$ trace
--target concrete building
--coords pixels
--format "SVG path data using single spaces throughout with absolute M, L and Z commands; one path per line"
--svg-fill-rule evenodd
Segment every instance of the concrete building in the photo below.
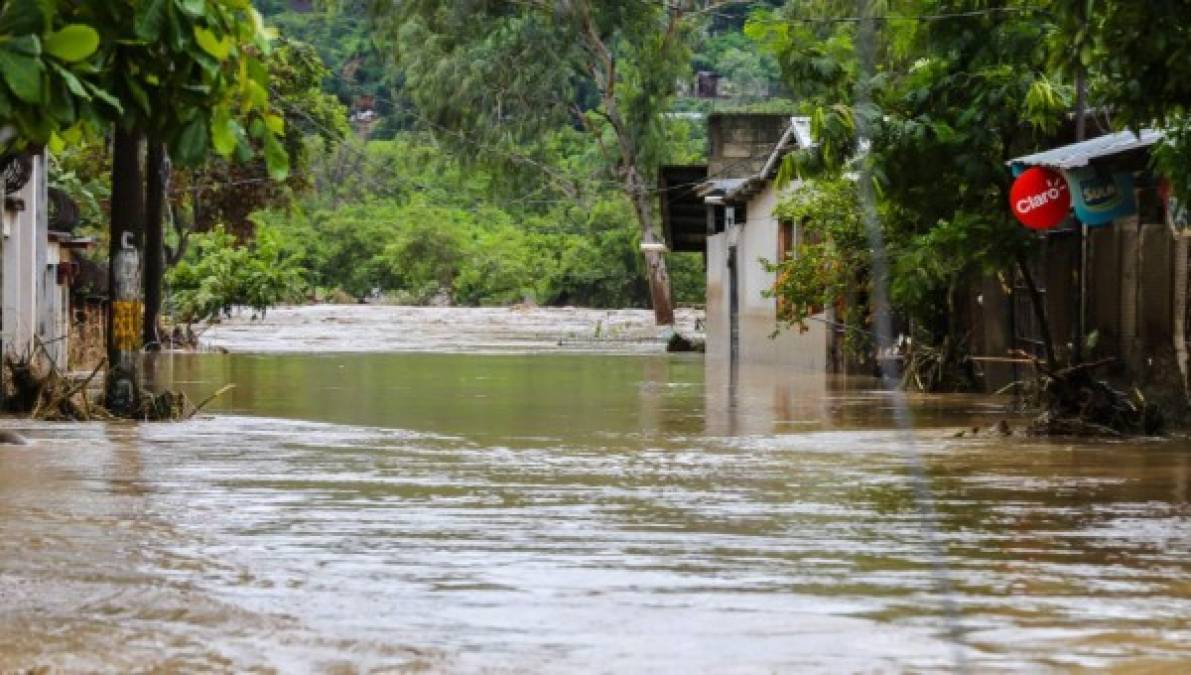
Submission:
M 3 355 L 22 358 L 39 352 L 38 341 L 56 366 L 64 370 L 68 368 L 69 340 L 71 321 L 70 284 L 78 268 L 73 252 L 93 246 L 93 240 L 74 236 L 68 229 L 74 225 L 69 214 L 62 214 L 54 206 L 47 184 L 47 164 L 44 152 L 24 156 L 4 158 L 4 196 L 0 250 L 0 337 Z M 59 205 L 64 197 L 57 194 Z
M 703 251 L 706 263 L 706 353 L 709 362 L 756 364 L 801 372 L 826 372 L 832 336 L 822 315 L 807 323 L 807 330 L 778 329 L 776 299 L 766 296 L 777 276 L 762 261 L 776 262 L 796 253 L 800 234 L 794 223 L 782 223 L 774 212 L 783 195 L 800 187 L 796 180 L 780 188 L 774 180 L 783 157 L 793 150 L 811 146 L 809 119 L 780 115 L 758 114 L 714 114 L 708 119 L 709 157 L 707 165 L 662 167 L 661 176 L 662 211 L 668 246 L 675 251 Z

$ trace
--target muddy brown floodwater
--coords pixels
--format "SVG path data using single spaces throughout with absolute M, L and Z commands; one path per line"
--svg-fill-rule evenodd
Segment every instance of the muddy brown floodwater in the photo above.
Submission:
M 1002 402 L 978 397 L 910 398 L 916 428 L 911 438 L 893 429 L 893 399 L 870 383 L 746 370 L 733 377 L 696 355 L 592 352 L 451 353 L 344 351 L 346 339 L 332 335 L 321 352 L 162 356 L 157 375 L 199 396 L 231 381 L 239 386 L 205 419 L 173 425 L 1 423 L 36 439 L 29 447 L 0 447 L 0 672 L 43 668 L 63 672 L 619 672 L 705 673 L 1112 670 L 1142 672 L 1191 672 L 1191 443 L 1183 439 L 1089 443 L 951 437 L 944 429 L 998 421 Z M 938 520 L 928 528 L 912 479 L 919 461 Z M 259 342 L 285 346 L 275 334 Z

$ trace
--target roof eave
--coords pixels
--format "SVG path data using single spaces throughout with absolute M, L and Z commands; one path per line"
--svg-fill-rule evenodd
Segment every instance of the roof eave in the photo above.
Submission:
M 1148 148 L 1159 142 L 1165 136 L 1162 130 L 1144 129 L 1137 133 L 1130 131 L 1120 132 L 1008 160 L 1005 164 L 1012 168 L 1039 166 L 1057 169 L 1073 169 L 1088 166 L 1092 161 Z

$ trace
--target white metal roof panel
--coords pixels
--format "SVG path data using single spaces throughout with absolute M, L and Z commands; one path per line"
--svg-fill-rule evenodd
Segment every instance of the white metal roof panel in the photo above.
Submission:
M 1151 146 L 1163 138 L 1163 131 L 1145 128 L 1138 135 L 1131 131 L 1123 131 L 1013 159 L 1007 163 L 1011 166 L 1042 166 L 1061 169 L 1066 169 L 1086 166 L 1093 160 Z

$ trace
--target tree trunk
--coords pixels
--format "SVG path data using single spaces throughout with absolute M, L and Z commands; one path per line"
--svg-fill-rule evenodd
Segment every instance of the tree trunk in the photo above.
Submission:
M 643 244 L 665 244 L 654 227 L 652 194 L 641 172 L 641 158 L 638 145 L 621 115 L 615 95 L 617 81 L 615 56 L 601 36 L 593 17 L 591 1 L 580 5 L 579 11 L 583 25 L 582 36 L 594 59 L 588 65 L 589 72 L 601 93 L 603 104 L 603 114 L 615 133 L 620 150 L 625 192 L 632 202 L 641 230 Z M 660 326 L 671 326 L 675 323 L 670 281 L 665 258 L 662 251 L 646 247 L 643 254 L 647 265 L 646 272 L 656 324 Z M 675 28 L 678 14 L 673 12 L 666 39 L 670 39 Z
M 149 142 L 147 165 L 147 183 L 145 215 L 144 306 L 143 342 L 146 348 L 157 351 L 161 349 L 158 320 L 161 308 L 164 267 L 164 223 L 169 175 L 169 167 L 164 145 L 158 138 L 154 137 Z
M 632 202 L 641 229 L 642 243 L 647 245 L 643 253 L 647 267 L 646 273 L 651 295 L 651 305 L 655 315 L 655 321 L 658 326 L 673 326 L 675 322 L 670 280 L 664 255 L 661 250 L 655 250 L 651 245 L 665 245 L 655 227 L 652 194 L 637 165 L 639 159 L 633 141 L 624 130 L 614 101 L 608 99 L 605 104 L 608 117 L 617 133 L 622 155 L 625 192 Z
M 673 326 L 675 321 L 670 281 L 665 257 L 663 251 L 647 248 L 643 253 L 647 266 L 646 273 L 650 291 L 651 305 L 655 315 L 655 321 L 658 326 Z M 652 204 L 649 192 L 634 167 L 629 167 L 630 178 L 626 181 L 642 232 L 642 242 L 647 245 L 663 243 L 654 228 Z
M 114 137 L 113 148 L 111 219 L 109 250 L 109 301 L 107 333 L 108 371 L 105 384 L 105 404 L 114 414 L 134 416 L 140 404 L 141 380 L 139 360 L 142 334 L 143 306 L 140 300 L 140 265 L 139 254 L 144 226 L 144 179 L 141 164 L 141 133 L 117 131 Z

